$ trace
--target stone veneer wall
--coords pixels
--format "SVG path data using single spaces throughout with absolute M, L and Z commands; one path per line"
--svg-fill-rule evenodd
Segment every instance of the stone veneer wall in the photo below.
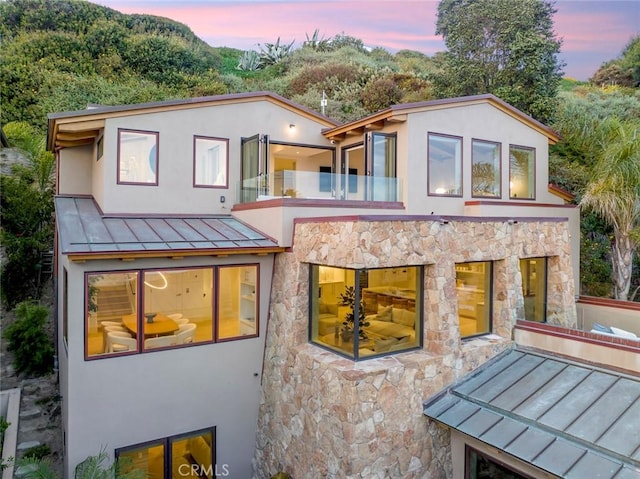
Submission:
M 516 320 L 523 317 L 524 305 L 518 259 L 525 257 L 548 257 L 548 322 L 566 327 L 575 327 L 576 319 L 568 230 L 565 222 L 550 220 L 521 220 L 516 223 L 474 219 L 448 219 L 446 223 L 427 217 L 423 219 L 391 220 L 378 218 L 338 218 L 296 223 L 293 252 L 278 254 L 275 266 L 264 364 L 263 389 L 258 422 L 256 455 L 254 460 L 255 478 L 268 478 L 280 471 L 288 472 L 294 479 L 321 478 L 448 478 L 452 471 L 448 431 L 427 420 L 422 413 L 422 402 L 505 349 L 512 347 L 512 333 Z M 424 349 L 356 363 L 308 343 L 309 263 L 349 268 L 370 268 L 424 265 Z M 461 342 L 458 327 L 455 262 L 494 261 L 493 335 Z

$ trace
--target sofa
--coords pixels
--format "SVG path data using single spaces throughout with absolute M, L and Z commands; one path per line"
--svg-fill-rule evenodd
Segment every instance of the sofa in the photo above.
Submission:
M 366 316 L 365 321 L 369 323 L 365 330 L 377 336 L 384 338 L 394 338 L 398 340 L 409 337 L 415 339 L 415 334 L 416 312 L 390 306 L 386 306 L 379 309 L 378 313 Z

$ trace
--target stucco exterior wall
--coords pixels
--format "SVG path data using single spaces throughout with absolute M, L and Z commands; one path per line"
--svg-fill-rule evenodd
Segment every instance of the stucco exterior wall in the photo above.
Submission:
M 105 156 L 97 163 L 103 163 L 100 175 L 96 178 L 109 193 L 97 201 L 104 213 L 228 214 L 236 198 L 237 183 L 241 176 L 241 137 L 247 138 L 259 134 L 269 134 L 270 140 L 331 147 L 330 142 L 322 136 L 321 129 L 325 126 L 302 115 L 265 101 L 266 102 L 238 103 L 174 111 L 165 111 L 143 115 L 134 115 L 107 120 L 104 137 Z M 158 132 L 158 186 L 117 184 L 117 145 L 119 128 Z M 193 188 L 193 147 L 194 135 L 229 139 L 229 157 L 228 188 Z M 220 203 L 220 196 L 225 196 L 225 203 Z M 185 192 L 189 192 L 189 199 L 185 202 Z M 289 124 L 296 124 L 296 129 L 290 129 Z
M 81 146 L 83 147 L 62 149 L 57 153 L 58 157 L 57 166 L 57 185 L 58 193 L 64 195 L 85 195 L 92 194 L 92 184 L 89 180 L 92 176 L 93 159 L 94 145 Z
M 509 201 L 509 145 L 515 145 L 535 148 L 535 202 L 562 204 L 562 200 L 548 192 L 548 140 L 546 136 L 489 104 L 476 104 L 408 114 L 407 128 L 408 144 L 408 162 L 405 188 L 408 193 L 406 204 L 407 214 L 427 214 L 432 211 L 439 215 L 464 215 L 465 202 L 473 199 L 471 189 L 472 140 L 482 140 L 500 143 L 501 149 L 501 198 L 495 201 Z M 428 133 L 456 136 L 462 138 L 462 197 L 458 198 L 433 196 L 427 196 L 428 160 Z
M 422 402 L 505 349 L 511 348 L 514 323 L 523 316 L 523 300 L 518 259 L 527 256 L 549 256 L 549 322 L 573 327 L 576 322 L 570 252 L 566 221 L 534 221 L 512 225 L 507 222 L 451 221 L 445 224 L 434 220 L 334 219 L 319 222 L 306 221 L 296 224 L 294 244 L 291 252 L 278 255 L 275 265 L 255 460 L 255 477 L 268 478 L 280 469 L 296 477 L 359 478 L 449 478 L 452 472 L 448 432 L 425 419 L 422 413 Z M 419 350 L 356 363 L 308 343 L 309 263 L 352 268 L 373 268 L 424 264 L 424 347 Z M 494 260 L 493 334 L 461 342 L 457 311 L 455 262 Z
M 220 471 L 225 464 L 232 477 L 251 477 L 260 389 L 264 341 L 267 326 L 268 294 L 260 295 L 260 314 L 259 337 L 116 357 L 85 360 L 84 291 L 84 273 L 90 271 L 117 271 L 156 268 L 185 268 L 211 265 L 260 263 L 260 286 L 269 292 L 273 265 L 273 255 L 255 256 L 244 255 L 225 258 L 144 259 L 128 262 L 116 260 L 90 261 L 79 263 L 68 262 L 66 257 L 60 257 L 59 285 L 63 285 L 64 269 L 68 271 L 67 294 L 60 297 L 58 314 L 61 334 L 64 318 L 64 302 L 68 301 L 68 339 L 66 343 L 59 334 L 60 383 L 66 452 L 65 463 L 65 477 L 72 477 L 75 466 L 90 455 L 96 455 L 104 448 L 110 456 L 115 449 L 214 426 L 217 434 L 216 455 Z

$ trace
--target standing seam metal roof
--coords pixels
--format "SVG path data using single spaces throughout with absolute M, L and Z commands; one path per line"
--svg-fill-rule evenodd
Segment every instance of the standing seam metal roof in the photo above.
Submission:
M 426 416 L 557 476 L 569 478 L 600 478 L 607 479 L 640 478 L 640 379 L 615 372 L 577 363 L 561 358 L 516 349 L 503 354 L 484 365 L 458 383 L 425 402 L 423 411 Z
M 228 249 L 271 249 L 279 247 L 275 241 L 231 216 L 106 216 L 101 213 L 92 198 L 78 197 L 59 197 L 55 200 L 60 252 L 64 254 L 94 254 L 117 252 L 122 253 Z

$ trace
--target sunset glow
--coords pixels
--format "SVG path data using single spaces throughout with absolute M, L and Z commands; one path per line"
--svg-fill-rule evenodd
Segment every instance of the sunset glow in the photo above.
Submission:
M 186 24 L 200 38 L 215 48 L 225 46 L 242 50 L 259 49 L 259 44 L 276 41 L 279 36 L 283 43 L 294 41 L 297 47 L 317 29 L 326 39 L 340 33 L 362 39 L 366 46 L 383 48 L 393 53 L 403 49 L 417 50 L 429 56 L 446 49 L 442 38 L 435 35 L 438 2 L 425 0 L 390 1 L 386 0 L 313 0 L 283 1 L 259 0 L 245 1 L 193 0 L 179 3 L 167 0 L 96 0 L 95 3 L 126 13 L 149 14 L 168 18 Z M 565 75 L 580 80 L 587 80 L 602 63 L 617 58 L 633 36 L 639 34 L 640 18 L 640 0 L 557 0 L 554 21 L 556 35 L 562 40 L 561 59 L 566 62 Z

